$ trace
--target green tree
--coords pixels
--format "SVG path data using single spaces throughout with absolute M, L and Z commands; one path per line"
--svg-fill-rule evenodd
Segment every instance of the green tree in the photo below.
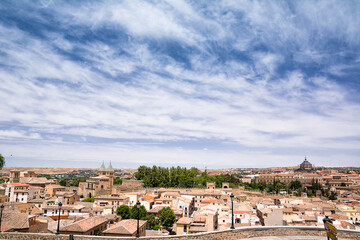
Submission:
M 302 183 L 298 180 L 294 180 L 296 181 L 291 181 L 290 184 L 290 189 L 294 190 L 301 189 L 302 185 Z
M 159 218 L 162 226 L 169 228 L 171 228 L 175 222 L 176 218 L 175 214 L 171 208 L 169 207 L 165 207 L 159 211 Z
M 329 198 L 329 200 L 336 200 L 337 199 L 337 195 L 336 192 L 332 191 L 331 192 Z
M 259 182 L 256 187 L 257 188 L 262 191 L 266 188 L 266 183 L 264 182 Z
M 84 202 L 94 202 L 94 197 L 90 198 L 87 198 L 82 201 Z
M 116 210 L 116 214 L 119 216 L 121 216 L 121 219 L 129 219 L 130 217 L 130 210 L 129 206 L 125 205 L 123 205 L 119 206 Z
M 156 230 L 161 230 L 161 226 L 158 224 L 157 224 L 151 229 Z
M 59 184 L 62 186 L 66 186 L 67 185 L 67 181 L 64 179 L 63 179 L 59 181 Z
M 0 169 L 2 169 L 5 164 L 5 159 L 0 153 Z
M 142 219 L 147 221 L 147 229 L 152 230 L 157 230 L 160 229 L 156 226 L 159 226 L 159 219 L 157 218 L 153 215 L 149 215 Z
M 119 178 L 121 177 L 115 177 L 114 180 L 114 185 L 121 185 L 122 183 L 122 179 Z
M 301 188 L 298 188 L 297 192 L 297 196 L 301 197 L 302 193 Z
M 137 205 L 134 205 L 130 210 L 130 218 L 133 219 L 138 219 L 138 215 L 139 217 L 139 219 L 143 219 L 146 218 L 147 213 L 146 209 L 142 204 L 138 210 Z
M 274 191 L 274 185 L 270 183 L 268 183 L 266 187 L 266 191 L 269 193 Z

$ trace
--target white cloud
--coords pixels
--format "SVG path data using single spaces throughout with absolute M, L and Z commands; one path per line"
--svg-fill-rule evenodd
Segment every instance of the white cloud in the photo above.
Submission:
M 65 159 L 98 160 L 103 151 L 108 159 L 119 159 L 144 163 L 158 159 L 160 163 L 176 163 L 191 164 L 199 158 L 199 164 L 217 164 L 218 159 L 226 159 L 223 164 L 236 165 L 239 159 L 247 158 L 252 163 L 294 158 L 294 155 L 280 156 L 264 149 L 294 149 L 308 150 L 333 148 L 346 152 L 359 150 L 359 141 L 355 140 L 360 134 L 359 119 L 360 108 L 359 103 L 348 100 L 349 90 L 326 76 L 308 76 L 303 68 L 293 69 L 279 77 L 279 67 L 289 59 L 286 52 L 281 51 L 288 47 L 293 50 L 295 62 L 322 64 L 330 56 L 311 40 L 311 34 L 323 26 L 326 34 L 336 29 L 342 32 L 339 24 L 324 28 L 321 18 L 304 30 L 300 18 L 306 22 L 318 12 L 303 13 L 311 6 L 295 6 L 296 12 L 279 2 L 220 2 L 206 10 L 199 11 L 199 6 L 182 1 L 156 2 L 125 1 L 121 2 L 82 4 L 77 8 L 66 5 L 55 8 L 52 3 L 41 6 L 52 10 L 65 29 L 90 26 L 93 31 L 108 27 L 118 33 L 125 29 L 128 39 L 115 44 L 97 39 L 82 42 L 68 40 L 63 32 L 43 32 L 50 41 L 34 37 L 14 26 L 0 25 L 0 43 L 3 47 L 0 60 L 6 64 L 0 68 L 0 102 L 1 124 L 0 136 L 3 140 L 3 146 L 26 157 L 27 150 L 36 145 L 38 149 L 28 157 L 56 159 L 58 155 L 53 153 L 66 149 Z M 174 39 L 181 46 L 190 46 L 194 49 L 188 53 L 190 68 L 162 50 L 154 49 L 146 38 L 156 42 L 165 39 Z M 225 145 L 229 142 L 245 150 L 234 151 L 216 150 L 211 145 L 194 150 L 190 148 L 181 149 L 165 147 L 169 143 L 196 141 L 209 140 Z M 98 145 L 85 145 L 90 137 L 105 138 L 111 142 L 123 140 L 136 142 L 140 140 L 157 144 L 162 143 L 164 147 L 150 147 L 140 142 L 140 146 L 105 144 L 100 138 Z M 358 35 L 350 23 L 345 29 L 347 43 L 353 46 Z M 344 73 L 344 65 L 333 65 L 327 70 L 339 76 Z M 242 51 L 244 55 L 238 58 L 231 56 L 233 49 Z M 253 50 L 259 43 L 268 43 L 267 49 Z M 25 144 L 11 144 L 14 138 L 23 139 Z M 44 138 L 43 142 L 36 144 L 26 140 Z M 348 16 L 340 14 L 341 22 L 345 23 Z M 321 2 L 320 9 L 327 8 L 327 4 Z M 83 60 L 72 59 L 73 54 Z

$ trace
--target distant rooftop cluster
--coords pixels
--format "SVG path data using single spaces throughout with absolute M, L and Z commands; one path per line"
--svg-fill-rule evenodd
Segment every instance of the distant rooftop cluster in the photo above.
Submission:
M 222 182 L 220 187 L 214 182 L 206 182 L 206 188 L 145 188 L 143 181 L 134 179 L 134 176 L 122 175 L 122 184 L 115 184 L 114 170 L 110 162 L 107 168 L 103 162 L 95 175 L 87 178 L 85 182 L 79 182 L 79 186 L 60 185 L 62 179 L 40 177 L 33 171 L 22 172 L 16 169 L 10 170 L 10 176 L 4 178 L 5 182 L 0 189 L 0 200 L 4 206 L 1 229 L 5 232 L 13 231 L 32 232 L 45 232 L 56 233 L 60 215 L 60 233 L 82 235 L 95 235 L 101 232 L 105 236 L 137 236 L 137 219 L 122 219 L 121 215 L 117 215 L 119 206 L 136 207 L 138 202 L 149 219 L 160 219 L 164 209 L 169 208 L 174 215 L 174 220 L 171 228 L 164 228 L 160 231 L 153 231 L 153 223 L 141 220 L 139 226 L 139 236 L 165 236 L 171 234 L 184 235 L 182 234 L 201 233 L 229 229 L 232 225 L 232 216 L 234 216 L 234 227 L 265 226 L 323 226 L 323 218 L 328 215 L 338 229 L 360 230 L 360 174 L 353 172 L 342 172 L 332 169 L 316 169 L 306 158 L 298 167 L 293 169 L 283 169 L 279 168 L 267 169 L 240 170 L 237 174 L 234 169 L 224 171 L 238 177 L 241 184 L 234 187 L 230 182 Z M 258 188 L 253 190 L 254 186 L 264 186 L 263 192 Z M 224 174 L 221 169 L 217 174 Z

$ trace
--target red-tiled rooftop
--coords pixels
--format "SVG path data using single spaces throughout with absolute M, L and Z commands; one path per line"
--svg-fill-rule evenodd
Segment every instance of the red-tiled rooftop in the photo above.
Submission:
M 203 199 L 202 202 L 203 203 L 216 203 L 217 202 L 216 198 L 213 198 L 207 197 Z
M 251 212 L 252 211 L 240 210 L 234 210 L 234 214 L 250 214 Z M 229 213 L 231 213 L 231 210 L 229 210 Z
M 106 222 L 107 222 L 107 219 L 103 217 L 93 217 L 85 219 L 84 219 L 69 225 L 64 227 L 65 228 L 61 228 L 61 231 L 76 232 L 85 232 L 93 228 Z
M 180 224 L 187 224 L 188 225 L 193 222 L 193 219 L 188 217 L 184 217 L 182 218 L 181 218 L 175 223 Z
M 9 184 L 14 187 L 28 187 L 29 185 L 28 184 L 14 183 Z
M 104 233 L 111 233 L 129 235 L 133 235 L 137 230 L 137 220 L 135 219 L 126 219 L 128 220 L 123 220 L 111 226 L 111 227 L 104 231 Z M 139 221 L 139 225 L 140 229 L 145 223 L 146 225 L 146 221 L 141 220 Z

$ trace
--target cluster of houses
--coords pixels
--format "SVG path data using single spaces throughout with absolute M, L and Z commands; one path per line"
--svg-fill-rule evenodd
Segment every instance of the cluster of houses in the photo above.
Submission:
M 148 215 L 159 216 L 159 210 L 169 206 L 175 214 L 176 220 L 172 229 L 177 235 L 222 230 L 230 228 L 234 214 L 234 227 L 263 225 L 268 226 L 301 225 L 310 226 L 323 225 L 322 220 L 326 215 L 333 219 L 335 227 L 359 230 L 360 216 L 360 197 L 356 192 L 344 190 L 340 192 L 336 201 L 329 201 L 325 199 L 274 195 L 270 196 L 260 192 L 247 191 L 242 187 L 236 188 L 230 188 L 228 183 L 223 183 L 221 188 L 216 188 L 214 183 L 207 183 L 206 189 L 145 189 L 141 180 L 124 180 L 122 185 L 113 185 L 114 171 L 110 163 L 106 168 L 103 163 L 98 170 L 99 175 L 88 179 L 77 187 L 66 187 L 58 185 L 54 180 L 38 177 L 33 171 L 23 172 L 16 170 L 11 170 L 9 180 L 0 187 L 0 202 L 4 207 L 0 209 L 1 231 L 44 232 L 56 233 L 59 219 L 60 223 L 59 232 L 65 234 L 86 235 L 135 236 L 137 232 L 137 220 L 131 219 L 122 219 L 116 215 L 116 210 L 120 205 L 134 206 L 138 202 L 145 207 Z M 147 230 L 147 222 L 140 220 L 139 225 L 139 236 L 160 235 L 168 234 L 166 230 L 158 231 Z M 85 202 L 83 198 L 93 198 L 95 202 Z

